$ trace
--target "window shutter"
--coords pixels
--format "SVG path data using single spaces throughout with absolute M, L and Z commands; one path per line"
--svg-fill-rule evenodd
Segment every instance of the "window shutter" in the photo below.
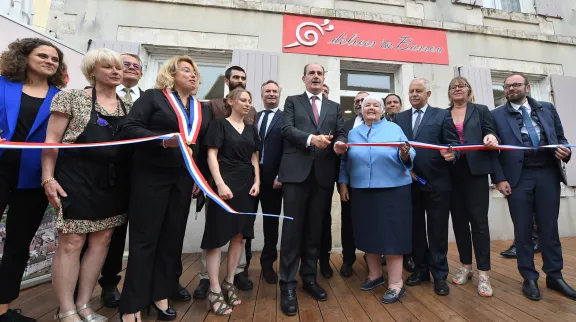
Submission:
M 535 0 L 536 13 L 539 15 L 551 17 L 556 17 L 560 18 L 562 17 L 561 13 L 562 9 L 560 4 L 560 0 Z
M 466 4 L 474 6 L 482 7 L 483 5 L 483 0 L 452 0 L 453 3 L 462 4 Z
M 492 88 L 492 78 L 490 69 L 485 68 L 467 67 L 456 67 L 456 73 L 454 74 L 467 78 L 472 86 L 474 93 L 476 103 L 486 105 L 491 109 L 495 109 L 494 102 L 494 96 Z
M 88 50 L 96 49 L 101 48 L 107 48 L 112 50 L 120 54 L 125 53 L 129 53 L 139 55 L 140 53 L 140 44 L 133 42 L 118 41 L 98 40 L 90 40 Z
M 278 67 L 278 60 L 279 56 L 277 53 L 243 50 L 233 50 L 232 59 L 232 65 L 236 65 L 242 67 L 246 72 L 247 82 L 246 89 L 252 93 L 252 104 L 257 111 L 263 110 L 260 90 L 263 83 L 269 80 L 277 81 Z
M 551 75 L 550 78 L 554 102 L 563 124 L 564 134 L 568 141 L 573 145 L 576 141 L 576 127 L 571 124 L 572 120 L 576 120 L 576 111 L 573 107 L 574 97 L 573 93 L 576 86 L 576 77 L 563 76 L 559 75 Z M 566 164 L 566 171 L 568 183 L 568 186 L 576 186 L 576 164 L 570 162 Z

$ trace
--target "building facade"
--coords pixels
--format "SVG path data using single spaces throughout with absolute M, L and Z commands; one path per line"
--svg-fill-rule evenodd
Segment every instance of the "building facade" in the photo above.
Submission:
M 52 0 L 45 31 L 80 51 L 101 47 L 139 54 L 145 61 L 145 75 L 141 83 L 142 88 L 152 88 L 158 68 L 167 58 L 177 54 L 190 54 L 198 63 L 202 76 L 200 99 L 222 98 L 227 92 L 223 79 L 224 70 L 231 64 L 239 65 L 247 69 L 248 89 L 255 93 L 255 108 L 260 109 L 259 89 L 262 82 L 272 78 L 280 83 L 283 97 L 303 92 L 304 88 L 301 78 L 305 64 L 316 62 L 326 67 L 326 82 L 330 89 L 330 99 L 341 103 L 346 110 L 345 118 L 352 117 L 352 99 L 358 91 L 365 90 L 384 97 L 389 93 L 398 93 L 404 100 L 407 109 L 409 83 L 415 76 L 430 79 L 432 87 L 431 106 L 448 107 L 448 83 L 456 74 L 468 77 L 473 85 L 478 102 L 493 108 L 504 102 L 502 86 L 505 75 L 510 72 L 527 73 L 532 83 L 532 96 L 537 99 L 555 102 L 564 124 L 568 139 L 576 143 L 576 127 L 571 126 L 576 114 L 570 105 L 572 89 L 576 87 L 576 0 L 564 0 L 314 0 Z M 491 200 L 490 220 L 492 239 L 510 239 L 514 236 L 505 199 L 494 189 Z M 561 236 L 576 235 L 576 204 L 575 189 L 563 186 L 560 222 Z M 203 229 L 203 216 L 191 214 L 185 250 L 198 250 Z M 339 202 L 335 194 L 333 212 L 334 247 L 339 247 Z M 568 165 L 569 186 L 576 186 L 576 167 Z

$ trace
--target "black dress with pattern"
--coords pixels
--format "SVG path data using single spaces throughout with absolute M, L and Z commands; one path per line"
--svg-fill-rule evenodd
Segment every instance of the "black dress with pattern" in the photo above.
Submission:
M 257 212 L 257 198 L 250 196 L 249 192 L 254 182 L 255 171 L 251 161 L 253 153 L 260 150 L 260 141 L 255 127 L 245 124 L 244 130 L 240 134 L 227 119 L 218 119 L 211 122 L 205 138 L 205 144 L 208 148 L 215 147 L 219 148 L 217 157 L 221 176 L 224 182 L 232 191 L 233 197 L 225 202 L 237 212 Z M 229 213 L 213 201 L 207 208 L 204 233 L 201 245 L 201 249 L 212 249 L 222 247 L 240 232 L 244 238 L 253 238 L 255 216 Z M 218 192 L 217 188 L 213 186 L 214 192 Z

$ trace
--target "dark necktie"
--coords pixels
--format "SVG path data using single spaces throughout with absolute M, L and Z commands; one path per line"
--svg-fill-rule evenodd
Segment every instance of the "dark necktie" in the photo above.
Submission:
M 540 141 L 536 130 L 533 124 L 532 123 L 532 119 L 526 109 L 525 106 L 520 106 L 521 114 L 522 112 L 523 121 L 525 128 L 526 128 L 530 138 L 534 147 L 538 147 Z
M 318 98 L 317 96 L 313 96 L 311 97 L 312 103 L 312 107 L 315 120 L 317 126 L 318 126 L 319 120 L 319 115 L 318 108 L 316 102 L 316 101 Z
M 272 111 L 270 110 L 264 110 L 263 112 L 264 116 L 262 120 L 262 122 L 259 131 L 260 140 L 263 142 L 265 137 L 266 131 L 269 115 Z
M 421 121 L 422 115 L 423 114 L 421 109 L 417 109 L 414 113 L 416 113 L 418 114 L 415 122 L 413 128 L 413 135 L 415 135 L 417 131 Z

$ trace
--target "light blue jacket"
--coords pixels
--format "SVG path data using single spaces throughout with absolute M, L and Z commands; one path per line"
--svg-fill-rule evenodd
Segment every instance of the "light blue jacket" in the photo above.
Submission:
M 412 180 L 409 172 L 412 168 L 416 152 L 412 147 L 410 150 L 410 161 L 407 165 L 401 160 L 399 148 L 393 147 L 350 146 L 348 150 L 347 154 L 341 162 L 340 171 L 339 182 L 348 184 L 353 188 L 386 188 L 397 187 L 411 184 Z M 407 138 L 399 126 L 384 119 L 380 121 L 373 123 L 371 127 L 362 124 L 351 130 L 348 135 L 348 143 L 364 143 L 405 142 Z

